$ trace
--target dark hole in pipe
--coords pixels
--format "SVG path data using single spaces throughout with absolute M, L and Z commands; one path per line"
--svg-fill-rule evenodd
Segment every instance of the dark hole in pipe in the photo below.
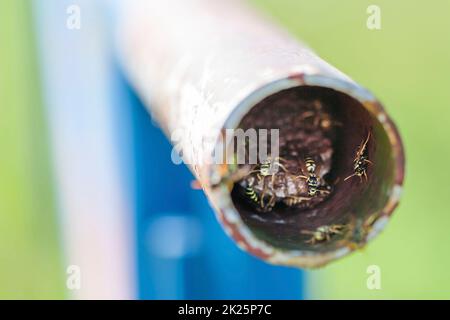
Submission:
M 322 167 L 321 177 L 326 184 L 330 186 L 330 193 L 295 206 L 287 206 L 280 197 L 272 210 L 267 212 L 261 211 L 257 204 L 250 201 L 245 193 L 245 182 L 239 181 L 234 184 L 232 195 L 233 202 L 243 220 L 257 237 L 276 247 L 286 250 L 308 250 L 318 252 L 334 250 L 340 247 L 350 245 L 362 246 L 365 242 L 369 227 L 367 223 L 373 224 L 387 202 L 389 192 L 393 185 L 394 167 L 392 149 L 385 131 L 377 119 L 370 114 L 358 101 L 346 94 L 328 88 L 311 86 L 303 86 L 281 91 L 266 98 L 254 106 L 242 120 L 239 127 L 245 130 L 249 128 L 280 129 L 280 156 L 286 160 L 285 164 L 291 172 L 301 167 L 305 157 L 312 156 L 316 161 L 318 168 Z M 370 138 L 367 143 L 366 153 L 372 164 L 367 166 L 367 178 L 355 176 L 344 182 L 345 178 L 354 173 L 354 161 L 356 152 L 370 132 Z M 310 243 L 311 236 L 306 233 L 314 231 L 320 226 L 343 225 L 339 233 L 335 233 L 327 240 Z M 282 169 L 278 175 L 284 175 Z M 312 114 L 310 110 L 318 111 Z M 278 188 L 286 187 L 281 184 Z M 325 119 L 319 118 L 323 114 Z

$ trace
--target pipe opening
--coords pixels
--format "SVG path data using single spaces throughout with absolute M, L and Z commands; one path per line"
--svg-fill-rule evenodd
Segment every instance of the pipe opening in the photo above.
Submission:
M 248 174 L 234 184 L 231 195 L 233 203 L 243 221 L 258 238 L 273 246 L 283 250 L 305 250 L 319 253 L 335 250 L 342 247 L 359 247 L 365 244 L 367 237 L 375 222 L 382 214 L 394 185 L 394 173 L 395 167 L 393 149 L 385 130 L 377 117 L 371 114 L 360 102 L 348 95 L 329 88 L 314 86 L 300 86 L 275 93 L 256 104 L 242 119 L 239 125 L 240 129 L 279 129 L 279 159 L 270 159 L 280 164 L 276 173 L 268 175 L 261 171 L 264 161 L 250 167 Z

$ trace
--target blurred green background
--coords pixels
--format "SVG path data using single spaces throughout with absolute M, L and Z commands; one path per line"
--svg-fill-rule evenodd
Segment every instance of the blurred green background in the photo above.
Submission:
M 450 173 L 448 167 L 450 156 L 448 141 L 450 134 L 450 2 L 437 0 L 427 1 L 351 0 L 335 1 L 331 0 L 311 1 L 285 0 L 251 0 L 254 4 L 263 9 L 296 36 L 304 41 L 326 60 L 372 91 L 383 102 L 399 129 L 405 145 L 407 170 L 404 193 L 400 204 L 386 230 L 365 249 L 321 270 L 308 273 L 310 298 L 386 298 L 450 298 L 450 211 L 445 199 L 449 194 Z M 367 7 L 374 4 L 381 8 L 381 30 L 370 30 L 366 27 Z M 379 265 L 381 272 L 381 290 L 368 290 L 366 286 L 368 265 Z
M 44 121 L 44 114 L 37 71 L 37 60 L 32 32 L 31 2 L 23 0 L 0 0 L 0 7 L 0 182 L 0 298 L 63 298 L 65 294 L 63 272 L 61 260 L 62 251 L 59 242 L 50 168 L 47 127 Z

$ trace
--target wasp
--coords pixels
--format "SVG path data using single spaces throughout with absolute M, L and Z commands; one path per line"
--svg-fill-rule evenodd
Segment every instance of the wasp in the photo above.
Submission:
M 316 164 L 314 160 L 310 157 L 307 157 L 305 160 L 305 164 L 306 168 L 309 173 L 314 173 L 316 169 Z
M 342 225 L 335 224 L 333 225 L 326 225 L 318 227 L 316 230 L 312 231 L 302 230 L 302 234 L 312 235 L 310 239 L 306 241 L 306 243 L 315 244 L 318 242 L 329 241 L 333 235 L 340 234 L 342 234 L 342 229 L 346 226 Z
M 255 191 L 253 187 L 249 186 L 248 185 L 245 189 L 245 193 L 249 200 L 250 200 L 255 203 L 258 203 L 259 201 L 258 196 Z
M 285 172 L 289 172 L 286 168 L 281 162 L 285 162 L 286 160 L 280 157 L 277 157 L 273 158 L 269 157 L 261 163 L 253 167 L 253 169 L 249 171 L 245 174 L 247 176 L 256 173 L 259 180 L 262 180 L 267 177 L 270 176 L 272 177 L 272 183 L 274 182 L 276 171 L 274 168 L 279 167 Z
M 268 192 L 267 188 L 267 184 L 265 181 L 261 181 L 258 177 L 254 176 L 250 176 L 245 182 L 246 186 L 243 185 L 247 199 L 253 204 L 259 207 L 263 212 L 271 211 L 275 204 L 276 200 L 275 194 Z M 267 196 L 271 197 L 266 205 L 264 200 Z M 256 182 L 256 187 L 254 186 Z
M 307 183 L 308 187 L 308 194 L 311 198 L 312 197 L 316 196 L 317 194 L 328 193 L 330 192 L 327 190 L 320 189 L 320 179 L 316 174 L 316 170 L 317 166 L 315 161 L 310 157 L 306 157 L 304 162 L 307 173 L 308 171 L 308 176 L 301 175 L 297 177 L 299 177 L 305 179 Z
M 367 166 L 368 164 L 372 165 L 373 164 L 368 158 L 366 150 L 367 148 L 367 144 L 370 138 L 370 133 L 369 131 L 367 138 L 362 142 L 357 151 L 353 163 L 353 167 L 354 173 L 351 175 L 345 178 L 344 181 L 348 180 L 349 179 L 354 176 L 358 176 L 362 183 L 362 177 L 364 176 L 367 182 L 368 177 L 367 176 Z
M 278 167 L 282 169 L 283 171 L 288 172 L 287 168 L 281 163 L 287 161 L 283 158 L 279 157 L 275 157 L 273 158 L 269 157 L 263 161 L 259 166 L 258 170 L 254 170 L 249 173 L 258 173 L 258 178 L 264 178 L 268 176 L 272 176 L 272 184 L 275 177 L 276 170 L 274 169 Z
M 250 172 L 250 173 L 257 173 L 257 178 L 258 176 L 259 181 L 263 181 L 263 188 L 260 199 L 260 206 L 266 211 L 270 211 L 275 204 L 276 199 L 274 194 L 272 194 L 267 204 L 263 203 L 267 193 L 267 183 L 265 178 L 271 176 L 271 181 L 273 186 L 275 178 L 275 173 L 274 168 L 279 167 L 285 172 L 288 172 L 287 168 L 281 163 L 287 161 L 280 157 L 269 157 L 260 164 L 258 169 Z
M 255 205 L 259 204 L 260 208 L 259 210 L 263 211 L 264 212 L 268 212 L 272 210 L 275 205 L 276 201 L 276 198 L 274 194 L 272 194 L 267 204 L 264 203 L 264 200 L 265 194 L 262 194 L 261 197 L 260 197 L 254 187 L 248 185 L 245 189 L 245 194 L 249 201 Z

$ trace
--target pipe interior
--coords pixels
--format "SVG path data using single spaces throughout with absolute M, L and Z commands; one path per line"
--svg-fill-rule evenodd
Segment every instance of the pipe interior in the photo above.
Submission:
M 366 110 L 360 102 L 346 94 L 325 87 L 309 86 L 302 86 L 278 92 L 264 99 L 253 107 L 243 118 L 239 127 L 245 130 L 251 128 L 280 129 L 280 156 L 301 163 L 309 152 L 331 154 L 330 160 L 324 166 L 329 166 L 328 171 L 323 177 L 331 187 L 331 191 L 327 196 L 311 205 L 290 207 L 278 201 L 270 212 L 261 212 L 248 198 L 243 187 L 239 182 L 235 183 L 232 192 L 232 200 L 243 221 L 256 236 L 275 247 L 285 250 L 305 250 L 317 252 L 331 251 L 343 246 L 364 244 L 369 228 L 368 223 L 373 223 L 380 213 L 388 200 L 388 194 L 393 185 L 394 165 L 391 145 L 384 129 L 377 119 Z M 305 147 L 303 141 L 315 138 L 315 131 L 323 129 L 312 119 L 308 119 L 311 123 L 297 123 L 295 119 L 303 118 L 306 106 L 314 102 L 319 102 L 325 112 L 330 115 L 333 126 L 327 134 L 329 137 L 323 141 L 319 139 Z M 354 161 L 358 148 L 371 132 L 367 145 L 366 153 L 372 164 L 367 165 L 367 179 L 355 176 L 344 182 L 345 178 L 354 173 Z M 306 233 L 316 230 L 320 226 L 342 225 L 339 235 L 334 233 L 328 240 L 311 243 L 311 235 Z M 297 134 L 299 142 L 292 142 L 292 136 Z M 332 141 L 329 146 L 326 141 Z

